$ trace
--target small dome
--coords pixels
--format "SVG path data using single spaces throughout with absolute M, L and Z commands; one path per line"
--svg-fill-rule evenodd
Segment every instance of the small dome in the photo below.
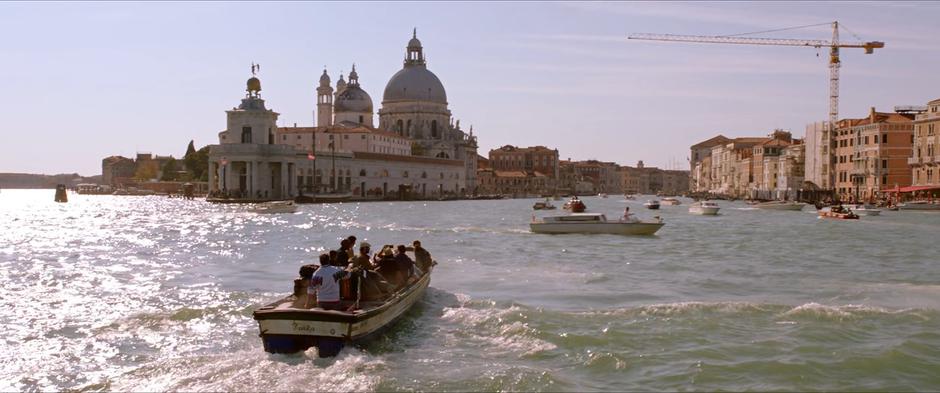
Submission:
M 413 37 L 409 42 L 407 46 L 408 49 L 420 49 L 422 46 L 421 42 L 416 37 L 416 27 L 413 31 Z
M 251 77 L 251 78 L 247 80 L 247 91 L 261 91 L 261 85 L 260 80 L 256 77 Z
M 373 112 L 373 103 L 371 97 L 357 85 L 347 85 L 345 89 L 335 98 L 334 105 L 334 110 L 336 113 L 347 112 Z
M 447 104 L 446 92 L 439 78 L 433 73 L 423 66 L 406 66 L 391 77 L 384 91 L 383 98 L 383 102 L 390 101 L 427 101 L 444 104 Z
M 320 76 L 319 81 L 320 85 L 326 87 L 327 85 L 328 87 L 331 82 L 326 69 L 324 69 L 323 74 Z

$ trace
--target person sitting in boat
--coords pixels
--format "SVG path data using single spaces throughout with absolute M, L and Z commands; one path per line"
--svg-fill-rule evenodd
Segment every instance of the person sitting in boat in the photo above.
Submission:
M 315 294 L 317 301 L 317 306 L 325 310 L 342 310 L 340 303 L 340 289 L 339 280 L 345 277 L 349 273 L 344 270 L 334 265 L 330 264 L 330 254 L 320 254 L 320 266 L 312 275 L 307 291 L 308 295 L 306 305 L 307 309 L 312 307 L 312 300 Z
M 408 283 L 413 276 L 417 275 L 415 271 L 415 262 L 406 254 L 407 248 L 403 245 L 397 245 L 397 253 L 395 256 L 397 266 L 403 277 L 403 282 Z
M 336 250 L 336 256 L 334 262 L 335 265 L 338 266 L 346 267 L 351 259 L 350 250 L 349 239 L 342 239 L 340 243 L 340 248 Z
M 380 253 L 376 257 L 373 264 L 377 267 L 374 271 L 395 287 L 399 287 L 403 281 L 398 268 L 398 264 L 393 254 L 393 245 L 385 245 Z

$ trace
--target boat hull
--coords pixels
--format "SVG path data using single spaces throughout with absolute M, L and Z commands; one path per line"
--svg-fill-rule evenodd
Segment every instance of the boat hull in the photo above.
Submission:
M 386 328 L 390 327 L 423 296 L 430 282 L 430 271 L 407 288 L 398 292 L 380 306 L 372 309 L 358 310 L 353 313 L 315 309 L 284 307 L 291 304 L 292 295 L 254 311 L 254 319 L 258 321 L 260 333 L 265 351 L 272 353 L 295 353 L 317 346 L 319 357 L 335 356 L 347 343 L 365 340 Z
M 898 205 L 901 210 L 905 210 L 936 211 L 940 210 L 940 204 L 924 203 L 903 203 Z
M 546 223 L 534 222 L 529 224 L 531 232 L 545 234 L 570 234 L 574 233 L 591 234 L 643 235 L 653 235 L 665 224 L 661 223 L 629 223 L 609 222 L 575 223 L 577 222 L 565 223 Z
M 759 203 L 752 206 L 754 207 L 765 210 L 795 211 L 800 211 L 804 208 L 805 204 L 797 203 Z
M 695 206 L 689 208 L 689 213 L 695 215 L 717 215 L 720 208 L 718 207 L 701 207 Z

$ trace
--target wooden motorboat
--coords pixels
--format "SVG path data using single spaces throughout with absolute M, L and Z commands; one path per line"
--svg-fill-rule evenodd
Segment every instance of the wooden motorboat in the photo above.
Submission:
M 660 208 L 660 204 L 659 201 L 655 200 L 650 200 L 643 204 L 646 208 L 654 210 L 658 210 Z
M 689 208 L 689 213 L 699 215 L 716 215 L 720 209 L 716 202 L 703 201 L 699 202 L 694 202 Z
M 424 295 L 430 281 L 432 266 L 421 276 L 413 279 L 408 285 L 380 300 L 357 300 L 351 297 L 344 297 L 340 304 L 343 309 L 355 308 L 351 311 L 324 310 L 318 307 L 304 308 L 307 301 L 306 284 L 300 284 L 301 279 L 296 279 L 294 293 L 275 302 L 256 309 L 253 314 L 254 319 L 258 321 L 261 339 L 266 352 L 275 353 L 296 353 L 316 346 L 319 357 L 333 357 L 347 344 L 365 340 L 391 326 Z
M 586 211 L 586 206 L 581 200 L 574 196 L 570 200 L 566 202 L 563 208 L 572 212 L 573 213 L 580 213 Z
M 530 229 L 533 233 L 554 234 L 578 233 L 593 234 L 645 235 L 653 235 L 664 225 L 663 221 L 657 217 L 655 221 L 628 220 L 608 221 L 605 215 L 600 213 L 574 213 L 569 215 L 549 216 L 539 220 L 534 219 L 530 224 Z
M 851 211 L 852 210 L 839 206 L 831 206 L 833 207 L 825 208 L 821 209 L 818 214 L 818 218 L 825 219 L 859 219 L 859 216 Z
M 267 214 L 286 213 L 293 213 L 297 211 L 297 207 L 294 201 L 289 200 L 287 201 L 273 201 L 261 203 L 250 210 L 255 213 Z

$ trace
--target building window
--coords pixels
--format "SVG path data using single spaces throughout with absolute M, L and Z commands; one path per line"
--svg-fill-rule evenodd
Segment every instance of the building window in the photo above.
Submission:
M 343 139 L 346 140 L 348 140 L 348 135 L 343 135 Z
M 887 134 L 883 134 L 882 137 L 882 144 L 887 143 L 888 139 L 888 135 Z
M 359 122 L 361 125 L 364 121 L 364 118 L 361 114 L 359 117 Z
M 438 133 L 437 124 L 436 120 L 432 120 L 431 125 L 431 135 L 433 138 L 437 138 L 439 137 Z
M 400 135 L 404 132 L 403 120 L 399 119 L 396 123 L 396 127 L 399 134 Z
M 887 169 L 888 167 L 887 160 L 882 160 L 882 167 L 883 169 Z
M 408 178 L 409 176 L 409 175 L 408 171 L 403 171 L 403 173 L 402 177 L 404 178 Z
M 361 169 L 359 173 L 360 178 L 361 177 L 365 177 L 367 174 L 365 169 Z
M 252 143 L 251 136 L 252 131 L 251 127 L 243 127 L 242 133 L 241 136 L 241 143 Z

